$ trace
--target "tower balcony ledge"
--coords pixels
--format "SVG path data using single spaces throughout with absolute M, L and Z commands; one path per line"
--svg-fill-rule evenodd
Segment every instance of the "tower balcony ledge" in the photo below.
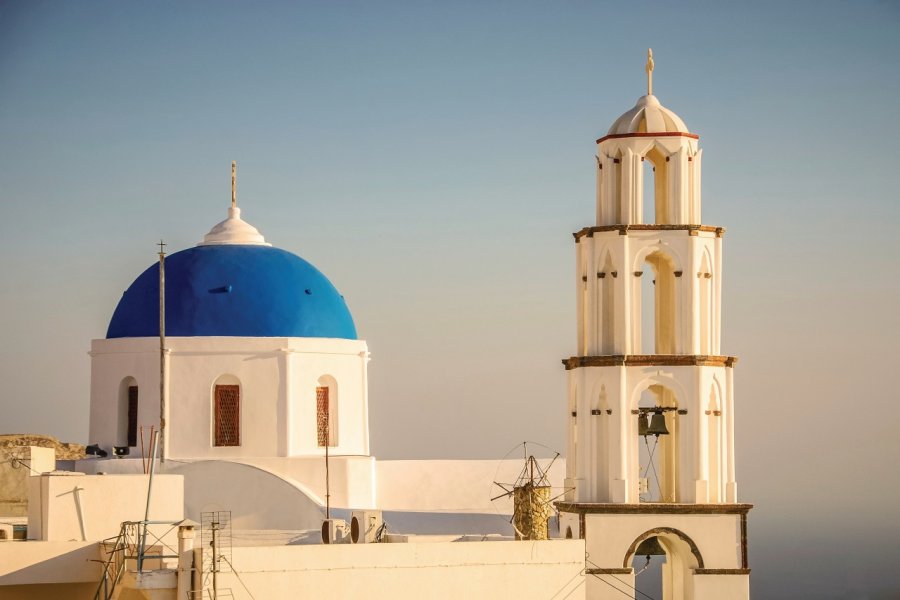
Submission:
M 732 368 L 738 360 L 736 356 L 713 355 L 676 355 L 655 354 L 651 355 L 611 355 L 589 356 L 575 356 L 561 360 L 566 370 L 570 370 L 583 367 L 636 366 L 708 366 Z
M 701 232 L 714 233 L 716 237 L 722 238 L 726 230 L 724 227 L 707 225 L 693 224 L 618 224 L 614 225 L 594 226 L 582 228 L 579 232 L 572 233 L 577 243 L 583 237 L 592 237 L 596 233 L 617 231 L 621 235 L 628 235 L 628 231 L 683 231 L 689 236 L 696 236 Z
M 555 502 L 554 504 L 560 512 L 583 514 L 732 514 L 745 515 L 753 508 L 753 504 L 744 503 L 615 503 L 570 502 Z

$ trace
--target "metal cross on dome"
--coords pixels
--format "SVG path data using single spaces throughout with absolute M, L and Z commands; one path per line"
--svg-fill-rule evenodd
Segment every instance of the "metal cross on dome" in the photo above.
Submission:
M 236 161 L 232 161 L 231 178 L 231 204 L 232 208 L 236 207 Z

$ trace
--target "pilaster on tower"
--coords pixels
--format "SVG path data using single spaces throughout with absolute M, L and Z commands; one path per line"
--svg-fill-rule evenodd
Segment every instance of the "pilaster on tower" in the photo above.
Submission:
M 567 495 L 560 505 L 562 530 L 585 538 L 590 556 L 634 582 L 630 561 L 643 542 L 655 538 L 668 556 L 666 598 L 747 598 L 749 591 L 746 551 L 746 517 L 751 505 L 738 504 L 734 462 L 734 357 L 721 354 L 722 227 L 701 223 L 701 155 L 698 136 L 652 94 L 653 54 L 647 59 L 648 93 L 613 123 L 607 134 L 597 140 L 597 222 L 576 233 L 577 354 L 562 361 L 567 371 Z M 610 589 L 602 584 L 590 585 L 588 598 L 603 598 Z

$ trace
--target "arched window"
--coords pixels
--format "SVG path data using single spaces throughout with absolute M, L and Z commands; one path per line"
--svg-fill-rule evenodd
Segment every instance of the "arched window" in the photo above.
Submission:
M 665 156 L 658 147 L 654 147 L 642 158 L 642 187 L 643 191 L 642 206 L 642 222 L 646 224 L 666 224 L 671 222 L 671 210 L 667 186 L 668 164 Z
M 626 210 L 624 206 L 625 200 L 623 197 L 623 189 L 622 154 L 620 150 L 614 158 L 614 188 L 613 199 L 615 210 L 615 223 L 620 224 L 625 223 Z
M 118 411 L 118 420 L 117 435 L 118 445 L 132 447 L 137 446 L 138 412 L 138 387 L 137 382 L 134 377 L 127 377 L 122 380 L 119 388 Z
M 217 379 L 213 389 L 213 409 L 214 414 L 213 425 L 214 446 L 241 446 L 241 388 L 239 380 L 235 377 L 230 375 L 223 375 Z
M 318 447 L 334 447 L 338 445 L 338 411 L 337 382 L 333 377 L 325 375 L 319 378 L 316 389 L 316 409 L 317 443 Z
M 675 264 L 671 257 L 662 251 L 655 251 L 646 257 L 641 271 L 634 272 L 636 276 L 640 277 L 639 286 L 635 288 L 640 297 L 640 335 L 637 339 L 641 354 L 677 354 L 676 341 L 676 321 L 678 297 L 676 286 Z

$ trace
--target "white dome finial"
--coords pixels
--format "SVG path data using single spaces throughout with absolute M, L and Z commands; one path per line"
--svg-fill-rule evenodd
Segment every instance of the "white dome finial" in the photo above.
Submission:
M 647 60 L 645 68 L 647 75 L 647 96 L 653 96 L 652 85 L 652 73 L 654 68 L 654 64 L 652 52 L 652 48 L 648 48 L 647 56 Z
M 231 204 L 232 208 L 236 208 L 236 161 L 233 160 L 232 163 L 231 191 Z

